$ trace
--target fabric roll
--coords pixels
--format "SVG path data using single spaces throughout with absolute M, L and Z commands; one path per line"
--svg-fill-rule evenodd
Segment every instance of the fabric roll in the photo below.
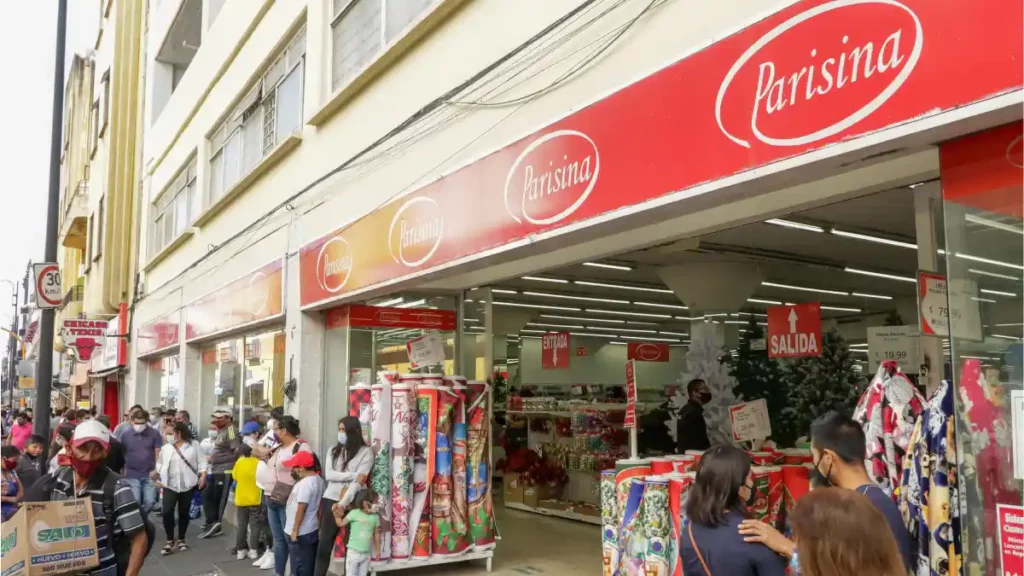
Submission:
M 374 562 L 387 561 L 391 556 L 391 535 L 392 529 L 391 500 L 391 474 L 392 468 L 391 445 L 392 403 L 392 387 L 398 380 L 398 372 L 380 371 L 376 382 L 371 388 L 371 401 L 370 422 L 372 445 L 374 453 L 374 463 L 371 475 L 371 485 L 374 493 L 380 524 L 380 548 L 372 558 Z
M 492 503 L 489 454 L 490 446 L 490 415 L 489 411 L 490 391 L 489 384 L 482 382 L 469 382 L 466 414 L 468 429 L 467 499 L 468 503 L 470 536 L 475 550 L 483 550 L 493 548 L 495 541 L 495 528 Z
M 437 410 L 440 390 L 440 379 L 425 378 L 423 383 L 416 391 L 416 417 L 413 490 L 413 502 L 410 527 L 414 532 L 412 557 L 416 559 L 428 559 L 431 553 L 431 483 L 435 474 Z
M 669 481 L 666 477 L 658 476 L 649 476 L 645 481 L 644 494 L 641 506 L 640 521 L 644 531 L 645 542 L 644 555 L 644 576 L 669 576 L 669 567 L 670 549 L 676 550 L 672 543 L 672 532 L 670 516 L 669 493 Z
M 617 499 L 617 505 L 616 510 L 619 515 L 618 524 L 621 526 L 623 520 L 621 515 L 624 513 L 627 499 L 629 493 L 631 480 L 636 477 L 645 477 L 651 473 L 650 463 L 646 460 L 640 459 L 624 459 L 616 462 L 616 478 L 615 482 Z
M 600 478 L 600 488 L 602 523 L 602 563 L 604 576 L 614 576 L 619 561 L 618 552 L 618 527 L 617 497 L 615 485 L 615 477 L 616 473 L 614 469 L 601 471 Z
M 668 505 L 672 531 L 672 540 L 676 545 L 678 553 L 678 544 L 682 533 L 682 509 L 683 495 L 686 489 L 692 481 L 692 476 L 673 476 L 669 481 L 669 500 Z M 670 555 L 670 573 L 674 576 L 683 576 L 682 564 L 679 561 L 678 554 L 679 553 Z
M 370 423 L 371 401 L 371 387 L 367 384 L 359 384 L 352 386 L 349 390 L 349 415 L 359 419 L 364 442 L 369 446 L 371 428 Z
M 466 524 L 466 511 L 465 440 L 463 436 L 461 454 L 455 455 L 454 444 L 456 407 L 462 402 L 453 389 L 447 383 L 439 392 L 437 408 L 435 412 L 435 430 L 436 468 L 431 485 L 431 554 L 438 556 L 449 556 L 464 553 L 469 547 L 469 536 Z
M 465 380 L 460 381 L 456 380 L 453 389 L 455 396 L 453 413 L 452 466 L 453 490 L 452 525 L 455 532 L 459 537 L 464 550 L 470 546 L 469 523 L 468 476 L 467 468 L 469 459 L 468 436 L 468 424 L 466 420 L 466 402 L 468 395 L 468 386 Z
M 412 511 L 413 483 L 413 460 L 415 441 L 416 414 L 413 390 L 419 378 L 404 377 L 392 388 L 392 428 L 391 491 L 391 560 L 404 560 L 409 558 L 411 554 L 413 531 L 410 524 Z
M 639 514 L 642 505 L 645 483 L 643 478 L 633 477 L 627 483 L 626 496 L 622 510 L 622 518 L 619 531 L 619 554 L 620 562 L 617 574 L 623 576 L 627 575 L 642 574 L 645 545 L 644 532 L 641 527 Z
M 651 474 L 656 475 L 662 475 L 670 473 L 674 471 L 673 463 L 671 459 L 667 458 L 650 458 Z

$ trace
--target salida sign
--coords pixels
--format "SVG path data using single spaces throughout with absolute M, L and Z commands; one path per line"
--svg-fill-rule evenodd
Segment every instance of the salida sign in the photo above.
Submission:
M 518 242 L 639 204 L 702 186 L 713 192 L 716 182 L 785 159 L 791 159 L 840 142 L 855 148 L 857 139 L 1020 89 L 1024 79 L 1020 63 L 1024 58 L 1021 22 L 1024 14 L 1020 0 L 989 0 L 982 11 L 969 2 L 935 2 L 931 0 L 808 0 L 794 3 L 741 30 L 551 124 L 387 204 L 347 226 L 309 242 L 300 251 L 300 301 L 303 308 L 322 305 L 337 297 L 499 250 L 513 249 Z M 986 47 L 985 67 L 968 57 Z
M 768 352 L 770 358 L 789 358 L 821 355 L 821 320 L 820 303 L 813 302 L 786 306 L 771 306 L 767 308 L 767 328 L 769 343 Z
M 570 365 L 570 355 L 569 351 L 570 335 L 568 332 L 545 333 L 541 338 L 542 364 L 542 369 L 568 369 Z

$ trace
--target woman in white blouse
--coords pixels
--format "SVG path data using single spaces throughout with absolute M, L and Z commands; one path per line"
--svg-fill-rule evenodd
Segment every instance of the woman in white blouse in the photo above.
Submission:
M 199 441 L 195 440 L 187 424 L 183 422 L 175 422 L 165 429 L 167 443 L 161 449 L 154 479 L 163 490 L 162 517 L 167 541 L 160 554 L 166 555 L 176 551 L 184 551 L 188 549 L 185 539 L 186 532 L 190 521 L 189 510 L 195 491 L 204 489 L 207 471 L 207 461 L 203 456 Z M 175 538 L 175 509 L 177 513 L 177 538 Z
M 322 499 L 319 538 L 314 576 L 326 576 L 329 567 L 334 543 L 339 531 L 331 508 L 337 504 L 343 508 L 347 507 L 361 488 L 366 485 L 373 465 L 373 450 L 365 444 L 358 418 L 347 415 L 338 422 L 338 442 L 327 455 L 324 476 L 328 483 Z

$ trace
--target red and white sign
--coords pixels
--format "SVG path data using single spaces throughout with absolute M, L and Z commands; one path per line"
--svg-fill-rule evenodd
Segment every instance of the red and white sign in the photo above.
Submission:
M 423 336 L 409 340 L 406 345 L 410 366 L 413 370 L 427 366 L 431 366 L 444 363 L 445 359 L 445 353 L 442 340 L 438 332 L 429 332 Z
M 856 139 L 1020 89 L 1024 80 L 1024 41 L 1020 24 L 1024 14 L 1020 0 L 990 0 L 981 11 L 973 3 L 924 0 L 812 0 L 797 2 L 637 82 L 378 209 L 350 225 L 308 243 L 300 250 L 300 302 L 303 307 L 317 306 L 346 294 L 475 256 L 518 241 L 702 185 L 714 189 L 711 183 L 838 143 L 856 149 Z M 978 46 L 985 46 L 985 66 L 977 65 Z
M 922 271 L 919 271 L 917 284 L 919 293 L 919 304 L 922 334 L 944 336 L 949 337 L 949 310 L 947 281 L 944 275 Z
M 786 358 L 816 356 L 821 356 L 821 316 L 820 303 L 813 302 L 786 306 L 768 306 L 767 311 L 767 331 L 769 343 L 768 352 L 770 358 Z
M 1010 576 L 1017 576 L 1024 575 L 1024 506 L 997 504 L 997 512 L 999 553 L 1002 569 L 1000 573 Z
M 453 331 L 456 327 L 456 312 L 449 310 L 402 308 L 393 308 L 356 305 L 352 305 L 331 309 L 327 314 L 326 323 L 328 329 L 348 326 L 362 328 L 395 328 L 424 329 L 446 331 Z
M 624 426 L 628 428 L 636 428 L 636 409 L 637 387 L 635 367 L 635 360 L 629 359 L 626 363 L 626 386 L 627 404 L 624 421 Z
M 91 360 L 93 351 L 102 346 L 108 326 L 108 322 L 103 320 L 69 319 L 65 319 L 62 324 L 61 333 L 67 345 L 75 350 L 79 361 L 86 362 Z
M 766 402 L 764 398 L 728 407 L 733 438 L 735 442 L 762 440 L 767 439 L 771 434 L 770 421 Z
M 569 352 L 570 334 L 567 332 L 553 332 L 545 333 L 541 338 L 541 359 L 542 369 L 568 369 L 570 365 L 570 356 Z
M 42 309 L 60 307 L 63 301 L 62 284 L 62 280 L 58 265 L 55 263 L 38 263 L 33 265 L 35 293 L 36 297 L 36 307 Z
M 670 348 L 668 344 L 664 343 L 640 342 L 631 342 L 627 344 L 627 359 L 648 362 L 669 362 Z
M 190 340 L 231 329 L 242 325 L 272 318 L 283 314 L 283 259 L 276 260 L 190 303 L 185 307 L 186 323 L 186 339 Z
M 576 347 L 576 356 L 581 357 L 586 357 L 588 354 L 587 348 L 582 346 L 578 346 L 580 347 Z

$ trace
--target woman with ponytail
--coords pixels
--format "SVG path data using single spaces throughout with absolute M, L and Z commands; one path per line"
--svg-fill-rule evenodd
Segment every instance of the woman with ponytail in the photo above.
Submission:
M 328 484 L 322 500 L 321 519 L 319 530 L 319 541 L 314 576 L 323 576 L 327 574 L 331 559 L 331 555 L 339 529 L 336 524 L 333 513 L 335 506 L 343 509 L 349 506 L 360 489 L 366 486 L 373 464 L 373 452 L 364 441 L 360 422 L 355 416 L 346 416 L 338 422 L 338 441 L 324 460 L 327 464 L 323 474 Z

